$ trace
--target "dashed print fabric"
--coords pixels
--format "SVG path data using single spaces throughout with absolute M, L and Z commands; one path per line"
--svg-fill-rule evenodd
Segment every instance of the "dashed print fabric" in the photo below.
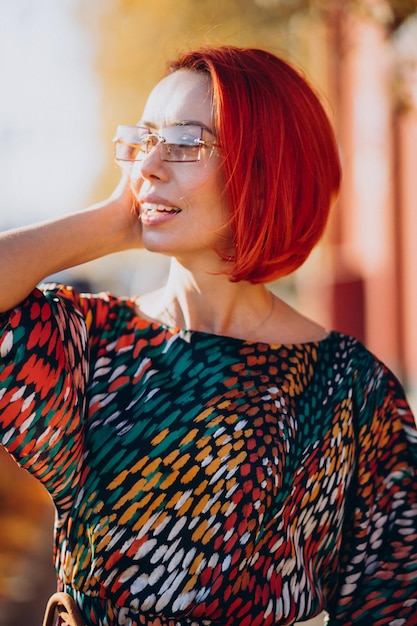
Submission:
M 35 290 L 23 305 L 4 317 L 0 342 L 0 436 L 8 451 L 49 490 L 57 509 L 55 561 L 60 588 L 75 597 L 88 625 L 204 626 L 282 626 L 305 620 L 326 609 L 330 626 L 417 625 L 417 437 L 414 422 L 397 379 L 356 340 L 334 332 L 321 342 L 296 345 L 270 345 L 165 327 L 139 318 L 132 300 L 79 294 L 64 286 Z

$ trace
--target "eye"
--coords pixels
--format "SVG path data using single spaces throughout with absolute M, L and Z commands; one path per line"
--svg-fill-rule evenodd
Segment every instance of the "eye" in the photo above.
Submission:
M 194 146 L 198 145 L 199 138 L 189 133 L 184 132 L 181 136 L 178 137 L 176 143 L 178 143 L 178 145 L 187 146 Z
M 177 126 L 166 127 L 162 133 L 167 143 L 178 145 L 178 146 L 189 147 L 195 146 L 198 142 L 201 134 L 201 129 L 198 127 L 187 125 L 175 125 Z
M 163 146 L 164 152 L 167 157 L 172 157 L 175 153 L 175 146 L 172 144 L 164 144 Z

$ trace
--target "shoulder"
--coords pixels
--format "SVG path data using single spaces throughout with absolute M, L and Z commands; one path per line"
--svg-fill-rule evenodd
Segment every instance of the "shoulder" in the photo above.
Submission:
M 329 358 L 333 358 L 335 361 L 342 362 L 347 374 L 351 375 L 357 385 L 363 384 L 367 386 L 372 383 L 375 384 L 385 377 L 396 379 L 394 373 L 371 351 L 359 340 L 353 336 L 336 331 L 331 331 L 328 336 L 327 340 L 323 343 Z
M 123 324 L 135 314 L 134 304 L 129 299 L 117 297 L 105 292 L 96 294 L 82 293 L 70 286 L 56 283 L 45 283 L 34 289 L 21 304 L 15 307 L 10 311 L 1 315 L 0 324 L 2 335 L 7 335 L 8 331 L 13 331 L 15 340 L 19 333 L 33 333 L 46 337 L 53 334 L 55 327 L 62 339 L 100 332 L 103 328 L 112 327 Z
M 380 359 L 355 337 L 334 330 L 329 332 L 326 338 L 316 343 L 317 349 L 317 360 L 321 367 L 321 371 L 327 372 L 328 378 L 335 382 L 341 387 L 349 387 L 352 396 L 356 404 L 361 405 L 372 397 L 374 400 L 378 395 L 382 396 L 385 393 L 390 393 L 395 388 L 397 392 L 404 393 L 401 384 L 395 375 L 384 362 Z
M 110 316 L 114 316 L 125 315 L 130 316 L 135 313 L 134 303 L 128 298 L 116 296 L 108 292 L 91 293 L 89 292 L 81 292 L 72 286 L 56 283 L 45 283 L 40 286 L 39 291 L 45 299 L 54 306 L 54 303 L 60 304 L 67 309 L 72 309 L 76 311 L 84 317 L 94 318 L 96 322 L 103 322 Z
M 380 422 L 386 419 L 390 420 L 394 414 L 401 414 L 402 418 L 414 428 L 414 419 L 406 396 L 406 392 L 403 385 L 395 373 L 377 356 L 356 338 L 333 331 L 328 338 L 326 349 L 331 359 L 338 363 L 340 375 L 348 378 L 356 414 L 366 421 L 373 415 Z

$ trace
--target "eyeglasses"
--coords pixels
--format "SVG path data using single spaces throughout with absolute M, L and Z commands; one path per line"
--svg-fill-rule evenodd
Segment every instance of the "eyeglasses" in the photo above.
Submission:
M 118 126 L 114 140 L 114 152 L 116 161 L 141 161 L 156 145 L 160 145 L 160 156 L 163 161 L 172 162 L 195 162 L 200 160 L 202 148 L 211 148 L 212 153 L 216 148 L 220 147 L 218 143 L 202 140 L 203 128 L 195 125 L 185 124 L 168 126 L 155 133 L 148 128 L 139 126 Z

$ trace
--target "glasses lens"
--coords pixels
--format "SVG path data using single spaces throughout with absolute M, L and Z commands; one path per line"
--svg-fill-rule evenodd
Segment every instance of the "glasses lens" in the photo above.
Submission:
M 132 161 L 137 160 L 138 157 L 139 147 L 134 145 L 126 144 L 119 140 L 115 144 L 115 156 L 116 160 L 125 161 Z
M 166 127 L 160 131 L 160 134 L 153 133 L 150 129 L 138 126 L 119 126 L 114 140 L 115 146 L 115 159 L 121 161 L 141 161 L 148 152 L 160 142 L 161 157 L 164 161 L 179 162 L 191 162 L 198 161 L 200 157 L 201 142 L 203 129 L 199 126 L 191 125 L 176 125 Z
M 115 159 L 121 161 L 140 161 L 148 151 L 148 149 L 150 130 L 146 128 L 135 126 L 119 126 L 114 140 L 115 148 Z
M 202 132 L 201 127 L 192 125 L 178 125 L 165 128 L 160 132 L 165 141 L 161 145 L 162 155 L 162 159 L 167 161 L 184 162 L 188 162 L 198 161 L 200 156 L 200 143 Z

